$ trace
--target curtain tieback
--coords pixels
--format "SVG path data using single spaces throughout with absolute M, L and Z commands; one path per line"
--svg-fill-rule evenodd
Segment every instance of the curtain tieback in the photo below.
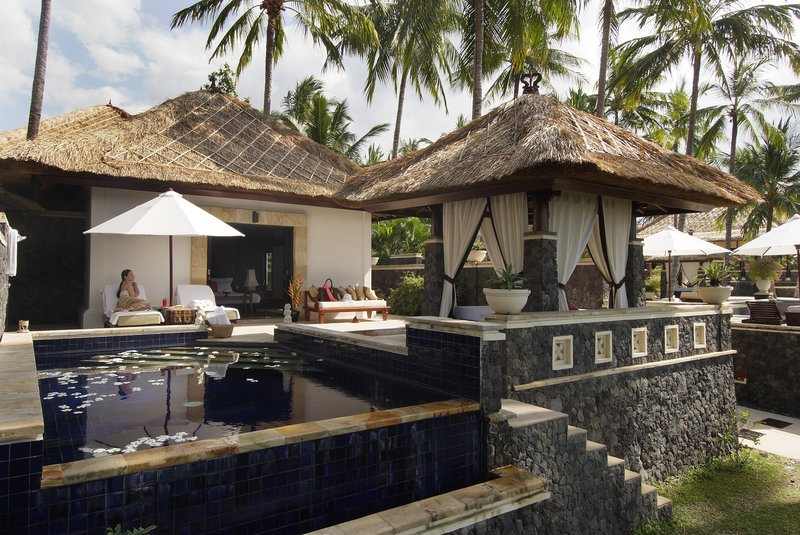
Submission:
M 562 290 L 565 290 L 566 288 L 565 284 L 561 283 L 557 283 L 558 288 Z
M 619 290 L 626 282 L 627 277 L 623 277 L 619 282 L 614 284 L 614 288 L 615 290 Z
M 454 285 L 455 285 L 455 279 L 445 274 L 443 277 L 445 281 L 446 281 Z

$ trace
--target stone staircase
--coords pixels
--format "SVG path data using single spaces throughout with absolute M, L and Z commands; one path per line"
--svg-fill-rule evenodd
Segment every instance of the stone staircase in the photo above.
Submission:
M 501 411 L 491 417 L 490 433 L 507 433 L 506 437 L 489 437 L 490 444 L 497 438 L 510 445 L 504 450 L 517 458 L 489 457 L 490 464 L 502 459 L 548 479 L 552 502 L 549 532 L 560 533 L 626 533 L 642 523 L 652 519 L 667 519 L 671 516 L 672 504 L 670 500 L 658 496 L 656 488 L 643 482 L 639 473 L 626 469 L 624 460 L 610 455 L 605 445 L 588 440 L 586 430 L 569 425 L 567 414 L 512 400 L 503 400 Z

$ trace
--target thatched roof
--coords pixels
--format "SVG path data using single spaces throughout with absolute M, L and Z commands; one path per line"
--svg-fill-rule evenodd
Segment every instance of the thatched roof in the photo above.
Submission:
M 574 109 L 543 95 L 524 95 L 497 108 L 425 148 L 388 162 L 366 168 L 351 176 L 337 194 L 338 201 L 350 205 L 386 209 L 402 205 L 411 206 L 415 199 L 459 195 L 464 198 L 467 190 L 485 190 L 501 186 L 518 190 L 553 188 L 615 191 L 621 196 L 652 203 L 651 211 L 673 211 L 668 208 L 695 209 L 739 205 L 758 198 L 756 192 L 730 175 L 693 158 L 667 150 L 607 121 Z
M 112 106 L 96 106 L 43 121 L 36 141 L 26 141 L 24 128 L 0 134 L 0 171 L 8 178 L 28 176 L 32 173 L 57 176 L 73 175 L 112 187 L 124 183 L 156 183 L 156 187 L 169 186 L 208 190 L 245 192 L 260 195 L 275 195 L 328 201 L 349 175 L 359 169 L 355 164 L 295 132 L 233 97 L 211 91 L 197 91 L 185 94 L 134 116 Z

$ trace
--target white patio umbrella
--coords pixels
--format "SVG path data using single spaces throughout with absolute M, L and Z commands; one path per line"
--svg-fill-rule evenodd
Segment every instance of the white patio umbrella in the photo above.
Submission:
M 173 287 L 173 236 L 245 236 L 241 232 L 185 199 L 179 194 L 170 189 L 156 197 L 84 232 L 84 234 L 92 233 L 134 235 L 169 236 L 169 275 L 170 305 L 172 305 Z
M 668 257 L 668 290 L 669 300 L 672 300 L 671 256 L 691 256 L 706 255 L 731 252 L 727 249 L 678 230 L 672 226 L 667 226 L 664 230 L 644 238 L 643 255 L 647 257 Z
M 789 255 L 796 254 L 800 266 L 800 215 L 796 214 L 782 225 L 776 227 L 733 251 L 737 255 L 764 256 L 770 256 Z M 800 277 L 798 277 L 798 295 L 800 295 Z

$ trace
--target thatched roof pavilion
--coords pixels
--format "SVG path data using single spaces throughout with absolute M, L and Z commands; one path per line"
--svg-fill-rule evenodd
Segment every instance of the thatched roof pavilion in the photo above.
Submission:
M 605 120 L 577 110 L 544 95 L 524 95 L 497 108 L 422 149 L 387 162 L 364 169 L 349 178 L 336 195 L 337 200 L 347 205 L 362 207 L 372 211 L 389 211 L 485 195 L 517 191 L 569 189 L 606 194 L 637 201 L 639 214 L 658 214 L 689 211 L 704 211 L 716 206 L 735 206 L 759 198 L 756 192 L 728 174 L 693 158 L 665 149 Z
M 233 97 L 210 91 L 198 91 L 185 94 L 134 116 L 111 105 L 90 107 L 43 121 L 38 139 L 26 142 L 25 127 L 0 134 L 0 171 L 4 183 L 25 183 L 32 175 L 43 181 L 161 191 L 172 186 L 184 193 L 203 192 L 264 199 L 290 198 L 295 201 L 332 205 L 331 196 L 358 167 L 353 163 L 290 129 Z

